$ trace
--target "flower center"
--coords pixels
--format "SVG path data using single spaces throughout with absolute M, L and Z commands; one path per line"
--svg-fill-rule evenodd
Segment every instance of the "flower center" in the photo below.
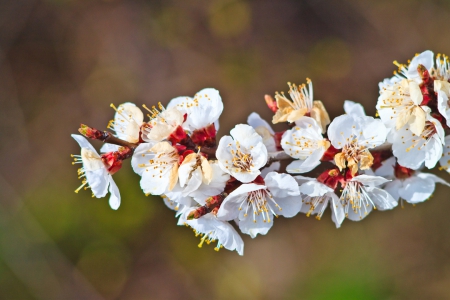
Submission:
M 358 170 L 358 162 L 362 170 L 370 168 L 373 163 L 373 157 L 366 147 L 362 145 L 358 144 L 357 139 L 353 139 L 350 143 L 345 144 L 343 148 L 341 153 L 336 154 L 335 159 L 336 164 L 341 170 L 345 168 L 345 162 L 347 167 L 351 169 L 353 176 Z
M 307 196 L 302 199 L 303 204 L 305 205 L 309 205 L 310 207 L 306 215 L 308 217 L 317 209 L 318 209 L 317 214 L 315 218 L 318 220 L 320 220 L 326 208 L 328 201 L 327 202 L 327 198 L 324 194 L 323 196 L 317 196 L 315 197 Z
M 270 192 L 265 189 L 262 189 L 254 191 L 248 193 L 240 205 L 239 210 L 244 210 L 244 217 L 248 217 L 249 210 L 253 210 L 253 220 L 256 224 L 256 216 L 261 215 L 263 219 L 263 222 L 271 222 L 270 215 L 272 214 L 278 217 L 277 213 L 275 212 L 269 204 L 271 202 L 281 211 L 282 209 L 273 198 Z
M 200 242 L 198 245 L 199 248 L 203 248 L 202 247 L 205 242 L 209 245 L 212 242 L 216 242 L 217 239 L 217 245 L 214 249 L 215 251 L 219 251 L 223 246 L 218 238 L 218 234 L 214 231 L 212 231 L 204 233 L 200 232 L 193 228 L 193 230 L 195 234 L 196 237 L 200 236 L 201 238 Z
M 426 146 L 431 139 L 433 135 L 437 133 L 436 127 L 435 126 L 432 122 L 428 121 L 426 121 L 424 129 L 420 136 L 420 138 L 418 137 L 414 134 L 412 134 L 411 142 L 411 146 L 406 149 L 406 153 L 413 149 L 417 147 L 417 150 L 421 150 L 422 148 Z
M 369 211 L 368 207 L 373 206 L 375 210 L 376 208 L 374 204 L 367 193 L 364 186 L 360 183 L 355 181 L 348 182 L 341 195 L 340 200 L 344 208 L 345 213 L 347 218 L 349 209 L 352 209 L 355 214 L 359 215 L 360 219 L 362 219 L 363 215 L 367 215 Z
M 231 148 L 231 153 L 233 157 L 232 162 L 234 167 L 238 168 L 239 171 L 248 172 L 249 172 L 254 165 L 253 164 L 253 158 L 251 154 L 245 153 L 242 152 L 240 146 L 239 142 L 236 142 L 236 150 L 232 149 Z
M 432 68 L 430 71 L 432 76 L 435 80 L 439 80 L 446 81 L 450 78 L 449 61 L 449 57 L 446 55 L 437 54 L 436 59 L 436 68 Z
M 311 80 L 307 77 L 307 82 L 309 89 L 307 88 L 306 84 L 298 85 L 292 84 L 288 81 L 289 89 L 289 94 L 292 100 L 287 102 L 290 102 L 293 109 L 298 110 L 304 108 L 306 108 L 308 112 L 312 110 L 312 96 L 313 98 L 312 89 L 312 84 Z M 280 97 L 281 97 L 287 100 L 285 96 L 284 92 L 279 93 L 275 93 Z

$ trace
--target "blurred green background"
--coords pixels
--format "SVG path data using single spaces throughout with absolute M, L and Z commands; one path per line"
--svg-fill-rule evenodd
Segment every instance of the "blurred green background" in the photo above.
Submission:
M 302 215 L 289 219 L 278 218 L 267 236 L 244 237 L 245 256 L 225 250 L 214 252 L 213 245 L 197 248 L 199 240 L 189 228 L 176 226 L 174 215 L 158 197 L 145 197 L 139 186 L 139 178 L 128 165 L 114 176 L 122 194 L 122 206 L 113 212 L 105 199 L 91 198 L 90 192 L 73 193 L 80 184 L 70 154 L 79 152 L 78 146 L 70 136 L 83 123 L 103 129 L 114 115 L 108 104 L 130 101 L 150 105 L 184 95 L 191 96 L 204 87 L 214 87 L 219 90 L 225 105 L 219 135 L 226 134 L 236 123 L 243 123 L 254 110 L 270 121 L 271 114 L 264 104 L 263 95 L 287 89 L 286 81 L 302 84 L 307 76 L 314 82 L 314 98 L 323 101 L 332 117 L 341 114 L 344 100 L 349 99 L 363 103 L 368 114 L 374 115 L 379 81 L 392 75 L 394 59 L 404 63 L 416 53 L 428 49 L 450 55 L 450 2 L 446 0 L 301 1 L 187 0 L 181 1 L 5 0 L 0 2 L 0 299 L 360 299 L 450 299 L 450 190 L 439 185 L 434 198 L 420 205 L 373 213 L 359 224 L 346 220 L 340 230 L 335 229 L 328 212 L 320 222 Z M 450 176 L 441 172 L 441 176 L 448 180 Z

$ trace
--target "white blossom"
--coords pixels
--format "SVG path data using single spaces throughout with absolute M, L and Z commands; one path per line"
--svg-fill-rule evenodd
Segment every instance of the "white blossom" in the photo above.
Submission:
M 73 155 L 75 158 L 75 163 L 82 163 L 82 168 L 78 169 L 78 174 L 80 178 L 84 178 L 80 187 L 74 192 L 78 192 L 82 188 L 90 188 L 94 196 L 98 198 L 104 197 L 109 189 L 110 195 L 109 204 L 112 209 L 116 210 L 120 205 L 121 198 L 118 188 L 104 164 L 101 157 L 90 143 L 83 136 L 73 134 L 71 135 L 81 147 L 81 155 Z
M 392 143 L 392 150 L 395 157 L 397 157 L 399 164 L 408 168 L 416 170 L 424 163 L 427 168 L 433 168 L 441 157 L 443 151 L 444 137 L 444 130 L 439 121 L 428 114 L 423 132 L 419 135 L 415 134 L 408 127 L 403 127 L 399 130 L 391 132 L 388 141 Z
M 330 122 L 329 116 L 323 104 L 320 100 L 313 100 L 313 88 L 311 80 L 307 78 L 308 88 L 305 84 L 297 86 L 294 84 L 288 83 L 289 87 L 289 94 L 292 100 L 287 99 L 283 93 L 277 93 L 275 97 L 278 109 L 275 114 L 272 122 L 275 124 L 281 122 L 295 122 L 302 117 L 308 114 L 321 126 L 322 132 L 326 132 L 326 127 Z
M 200 154 L 196 153 L 191 153 L 186 156 L 183 160 L 181 164 L 178 169 L 179 184 L 183 189 L 183 195 L 187 196 L 198 189 L 202 183 L 207 185 L 211 182 L 212 178 L 212 168 L 210 164 L 206 158 Z
M 267 149 L 268 152 L 277 152 L 276 142 L 274 137 L 275 133 L 274 131 L 269 124 L 269 123 L 262 119 L 259 114 L 258 114 L 254 112 L 249 115 L 249 116 L 247 120 L 247 123 L 254 128 L 257 133 L 262 137 L 262 140 Z
M 189 195 L 195 199 L 195 201 L 201 205 L 205 205 L 205 199 L 209 197 L 217 195 L 223 192 L 227 182 L 230 178 L 230 175 L 222 170 L 219 165 L 217 161 L 208 161 L 211 168 L 212 174 L 211 180 L 207 183 L 203 181 L 201 185 L 197 189 L 192 191 Z
M 159 110 L 154 106 L 150 109 L 144 106 L 151 113 L 150 117 L 150 121 L 144 125 L 143 129 L 143 133 L 142 137 L 144 141 L 151 142 L 158 142 L 168 138 L 184 121 L 184 117 L 183 113 L 174 107 L 165 109 L 159 102 Z
M 215 124 L 216 131 L 219 129 L 219 125 L 218 120 L 223 110 L 223 103 L 218 90 L 211 88 L 206 88 L 195 94 L 194 98 L 188 97 L 178 97 L 171 100 L 167 107 L 170 108 L 175 107 L 183 114 L 187 114 L 186 120 L 182 125 L 185 130 L 192 132 L 196 130 L 204 128 L 211 124 Z
M 322 137 L 321 128 L 314 119 L 307 117 L 302 117 L 296 122 L 296 126 L 292 129 L 285 132 L 282 137 L 281 144 L 282 147 L 289 156 L 298 159 L 289 164 L 286 169 L 288 173 L 304 173 L 312 170 L 320 164 L 320 160 L 325 152 L 330 147 L 330 142 Z
M 115 112 L 114 120 L 109 121 L 108 127 L 114 131 L 116 136 L 121 139 L 127 141 L 131 143 L 135 143 L 139 142 L 140 129 L 144 121 L 144 116 L 142 112 L 135 104 L 127 102 L 120 105 L 116 108 L 112 103 L 111 107 L 115 109 L 116 113 Z M 119 146 L 111 144 L 105 143 L 99 151 L 104 152 L 117 151 Z
M 134 171 L 141 176 L 140 186 L 146 194 L 160 195 L 164 194 L 172 190 L 178 181 L 179 156 L 175 148 L 171 146 L 169 142 L 160 142 L 155 144 L 151 143 L 142 143 L 136 148 L 132 158 L 132 166 Z
M 332 211 L 332 219 L 336 226 L 336 228 L 339 228 L 345 217 L 344 210 L 339 198 L 335 193 L 333 189 L 313 178 L 300 176 L 296 176 L 297 181 L 301 183 L 300 188 L 300 192 L 302 196 L 302 203 L 301 212 L 305 213 L 308 217 L 311 215 L 316 215 L 316 219 L 320 220 L 329 203 Z
M 358 168 L 362 170 L 368 169 L 373 163 L 373 157 L 369 151 L 369 149 L 376 147 L 384 143 L 386 139 L 387 130 L 381 120 L 366 116 L 360 117 L 353 115 L 342 115 L 337 117 L 333 120 L 328 128 L 328 137 L 332 145 L 337 149 L 342 149 L 341 152 L 335 155 L 335 162 L 341 171 L 346 167 L 351 168 L 352 174 L 356 174 Z
M 188 225 L 194 229 L 196 236 L 201 235 L 201 240 L 198 246 L 201 247 L 205 242 L 209 245 L 212 242 L 218 242 L 214 250 L 219 251 L 222 247 L 231 251 L 236 250 L 239 255 L 243 256 L 244 245 L 243 240 L 233 227 L 227 222 L 218 220 L 216 216 L 211 213 L 209 213 L 197 219 L 191 220 L 184 220 L 184 223 Z M 193 208 L 185 210 L 185 215 Z
M 446 181 L 433 174 L 427 173 L 423 173 L 419 171 L 415 171 L 408 169 L 402 172 L 403 167 L 397 166 L 398 170 L 395 173 L 396 161 L 396 157 L 392 157 L 382 162 L 382 165 L 375 171 L 375 174 L 392 180 L 386 183 L 383 188 L 396 200 L 403 199 L 409 203 L 413 204 L 422 202 L 431 197 L 435 189 L 435 184 L 439 183 L 450 186 Z
M 223 170 L 240 181 L 246 183 L 253 181 L 260 174 L 260 170 L 267 162 L 268 157 L 267 150 L 262 140 L 262 138 L 251 126 L 243 124 L 238 124 L 230 132 L 231 136 L 225 136 L 220 139 L 216 154 L 219 164 L 219 165 Z
M 380 91 L 380 95 L 376 106 L 379 115 L 384 124 L 393 131 L 398 130 L 405 126 L 417 135 L 420 135 L 425 127 L 426 115 L 430 108 L 421 105 L 423 100 L 423 96 L 418 83 L 412 80 L 403 79 L 399 83 L 398 81 L 391 85 L 385 85 Z
M 445 119 L 447 124 L 450 124 L 450 103 L 449 99 L 450 95 L 450 84 L 448 81 L 434 80 L 434 89 L 436 93 L 437 97 L 437 107 L 439 112 Z
M 432 51 L 428 50 L 416 55 L 410 62 L 408 66 L 399 63 L 395 61 L 394 62 L 399 68 L 399 73 L 408 79 L 408 80 L 412 80 L 419 84 L 423 82 L 417 69 L 419 64 L 424 66 L 427 70 L 431 70 L 434 64 L 433 59 L 434 55 Z M 400 78 L 402 76 L 396 75 Z
M 299 188 L 297 183 L 293 177 L 287 174 L 281 174 L 274 172 L 269 172 L 264 179 L 264 185 L 252 183 L 243 184 L 227 196 L 222 203 L 217 213 L 217 217 L 222 220 L 233 220 L 237 219 L 240 230 L 244 233 L 250 235 L 254 238 L 258 234 L 265 235 L 272 226 L 274 216 L 281 215 L 285 217 L 293 217 L 300 211 L 301 203 Z
M 345 186 L 340 197 L 341 204 L 344 208 L 345 214 L 347 218 L 354 221 L 358 221 L 364 218 L 375 208 L 379 210 L 387 210 L 396 207 L 398 203 L 387 191 L 377 187 L 389 181 L 383 177 L 366 175 L 359 175 L 346 182 Z

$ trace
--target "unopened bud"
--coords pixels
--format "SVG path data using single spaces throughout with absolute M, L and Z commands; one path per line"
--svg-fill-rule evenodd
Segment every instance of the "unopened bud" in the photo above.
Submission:
M 271 110 L 275 113 L 276 113 L 278 109 L 276 101 L 269 95 L 265 95 L 264 98 L 266 103 L 270 110 Z
M 192 220 L 197 219 L 206 214 L 209 212 L 207 208 L 204 206 L 202 206 L 190 212 L 188 216 L 187 215 L 187 220 Z
M 94 128 L 92 128 L 84 124 L 81 124 L 79 129 L 78 130 L 82 135 L 88 138 L 98 140 L 104 141 L 106 138 L 107 137 L 104 132 Z

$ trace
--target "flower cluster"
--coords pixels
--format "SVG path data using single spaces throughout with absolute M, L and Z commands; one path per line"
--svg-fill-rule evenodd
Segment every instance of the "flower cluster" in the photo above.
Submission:
M 450 185 L 434 174 L 421 171 L 425 168 L 432 169 L 439 162 L 442 170 L 450 171 L 450 135 L 445 136 L 450 118 L 450 63 L 447 56 L 437 55 L 436 60 L 430 50 L 415 56 L 407 65 L 394 62 L 398 67 L 393 77 L 379 83 L 380 94 L 376 106 L 379 118 L 367 116 L 362 105 L 348 100 L 344 102 L 344 114 L 331 120 L 322 102 L 313 98 L 313 88 L 311 80 L 301 85 L 289 84 L 289 96 L 277 92 L 274 97 L 266 95 L 265 101 L 274 114 L 272 123 L 286 123 L 285 131 L 277 132 L 256 113 L 250 114 L 246 124 L 238 124 L 226 135 L 217 140 L 216 136 L 223 107 L 223 103 L 218 91 L 211 88 L 201 90 L 193 97 L 179 97 L 171 100 L 165 108 L 162 104 L 149 108 L 143 105 L 144 112 L 132 103 L 125 103 L 113 108 L 116 112 L 114 118 L 107 126 L 114 132 L 102 131 L 84 125 L 78 130 L 82 135 L 71 135 L 81 147 L 81 154 L 72 157 L 83 166 L 78 171 L 82 184 L 77 190 L 91 188 L 93 197 L 102 198 L 110 191 L 110 207 L 117 210 L 121 204 L 119 190 L 111 176 L 120 169 L 123 161 L 130 158 L 133 170 L 141 177 L 140 186 L 145 194 L 160 195 L 168 207 L 175 210 L 179 225 L 190 226 L 201 239 L 199 247 L 205 243 L 216 243 L 215 249 L 225 248 L 243 254 L 243 241 L 237 230 L 254 238 L 259 234 L 266 235 L 278 216 L 293 217 L 300 212 L 320 220 L 329 204 L 333 221 L 338 229 L 346 218 L 356 222 L 362 220 L 373 210 L 389 210 L 395 208 L 401 200 L 414 204 L 425 201 L 433 194 L 436 183 Z M 99 154 L 84 137 L 105 142 Z M 281 160 L 289 161 L 285 168 L 281 168 Z

